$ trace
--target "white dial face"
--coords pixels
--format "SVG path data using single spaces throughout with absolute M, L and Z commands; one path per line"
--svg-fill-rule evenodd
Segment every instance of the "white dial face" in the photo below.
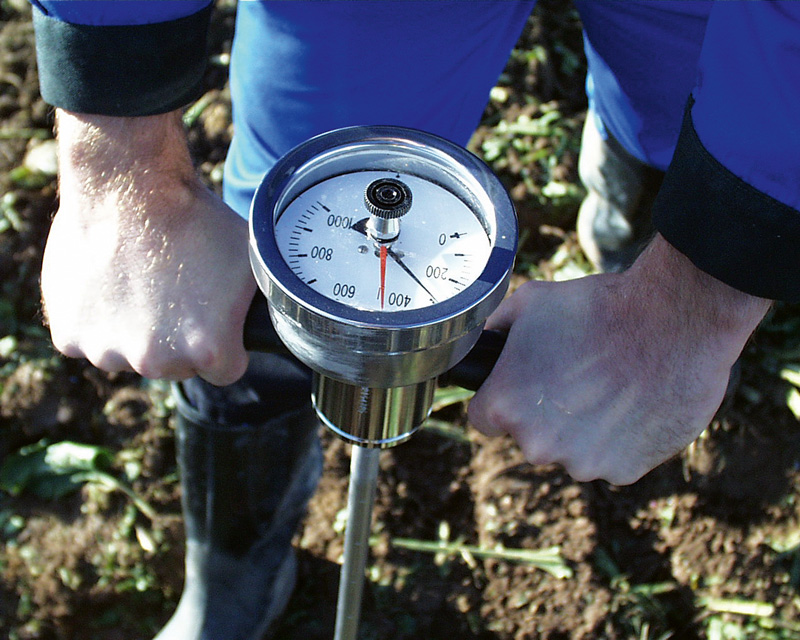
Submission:
M 462 291 L 479 277 L 487 263 L 491 250 L 491 242 L 487 231 L 471 209 L 461 200 L 441 186 L 414 176 L 382 171 L 366 171 L 338 175 L 316 184 L 296 197 L 282 212 L 275 225 L 275 235 L 282 257 L 293 272 L 305 283 L 324 296 L 355 308 L 370 311 L 399 311 L 423 308 L 443 301 Z M 401 180 L 412 193 L 412 204 L 409 211 L 397 220 L 397 231 L 381 241 L 376 239 L 365 203 L 365 191 L 372 182 L 387 178 Z

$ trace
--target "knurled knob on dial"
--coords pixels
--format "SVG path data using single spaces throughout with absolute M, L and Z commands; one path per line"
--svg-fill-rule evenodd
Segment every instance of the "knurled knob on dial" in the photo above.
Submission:
M 401 181 L 393 178 L 383 178 L 374 181 L 367 186 L 365 193 L 365 204 L 367 209 L 371 214 L 386 220 L 396 219 L 406 214 L 410 209 L 412 202 L 412 195 L 408 186 Z

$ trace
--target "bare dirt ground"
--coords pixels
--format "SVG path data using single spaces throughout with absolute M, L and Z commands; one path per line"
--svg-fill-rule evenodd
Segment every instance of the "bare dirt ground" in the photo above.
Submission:
M 557 468 L 529 466 L 509 439 L 486 439 L 467 427 L 461 403 L 436 413 L 438 428 L 425 429 L 406 444 L 382 454 L 373 546 L 364 604 L 362 638 L 492 640 L 621 638 L 800 638 L 800 426 L 785 404 L 786 385 L 774 374 L 781 361 L 800 358 L 797 308 L 782 307 L 753 341 L 743 359 L 739 390 L 694 446 L 632 486 L 619 488 L 600 482 L 577 484 Z M 181 592 L 183 543 L 169 398 L 164 386 L 129 375 L 106 375 L 80 361 L 67 361 L 53 354 L 41 325 L 36 274 L 57 192 L 51 175 L 21 168 L 27 152 L 48 142 L 52 113 L 38 96 L 31 28 L 24 10 L 0 4 L 0 349 L 0 464 L 37 442 L 72 441 L 103 448 L 110 457 L 105 471 L 146 503 L 94 479 L 54 500 L 30 490 L 0 494 L 0 638 L 56 640 L 126 640 L 151 637 L 172 612 Z M 580 262 L 573 235 L 575 201 L 541 198 L 542 168 L 525 162 L 524 154 L 571 134 L 572 146 L 561 150 L 545 182 L 575 184 L 575 137 L 584 114 L 579 25 L 565 2 L 549 2 L 528 26 L 492 100 L 472 146 L 484 150 L 498 139 L 497 124 L 558 109 L 561 124 L 540 141 L 520 135 L 493 164 L 517 201 L 525 231 L 520 264 L 547 276 L 559 268 L 566 253 Z M 301 579 L 277 638 L 319 640 L 332 635 L 342 538 L 341 513 L 345 506 L 349 455 L 346 445 L 324 433 L 325 472 L 297 541 Z M 231 5 L 216 20 L 205 109 L 189 126 L 199 170 L 215 188 L 230 133 L 224 62 L 232 27 Z M 546 561 L 508 560 L 495 549 L 550 550 Z M 418 549 L 420 542 L 438 544 L 438 553 Z

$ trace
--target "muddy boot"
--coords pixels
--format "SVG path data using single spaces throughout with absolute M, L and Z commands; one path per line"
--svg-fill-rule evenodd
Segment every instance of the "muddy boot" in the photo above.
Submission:
M 295 584 L 296 560 L 290 543 L 319 478 L 322 458 L 317 434 L 318 422 L 306 398 L 302 406 L 287 410 L 285 395 L 280 413 L 259 422 L 230 420 L 255 411 L 261 403 L 257 393 L 243 383 L 233 390 L 235 410 L 230 411 L 230 399 L 219 401 L 224 392 L 198 380 L 174 387 L 177 406 L 177 455 L 183 490 L 182 502 L 186 534 L 186 573 L 183 593 L 176 611 L 155 640 L 261 640 L 275 619 L 282 614 Z M 216 414 L 215 422 L 208 419 L 209 414 Z
M 598 128 L 595 114 L 589 110 L 584 127 L 579 164 L 580 178 L 588 192 L 579 210 L 577 225 L 578 239 L 584 253 L 599 272 L 619 272 L 629 267 L 653 236 L 652 204 L 663 180 L 663 172 L 647 165 L 628 153 L 609 132 L 604 138 Z

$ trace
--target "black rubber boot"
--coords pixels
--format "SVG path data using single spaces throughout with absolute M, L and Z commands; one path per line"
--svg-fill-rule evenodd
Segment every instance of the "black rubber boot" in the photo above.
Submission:
M 580 207 L 577 223 L 578 240 L 584 253 L 599 272 L 619 272 L 628 268 L 651 239 L 654 233 L 652 222 L 652 207 L 665 173 L 645 164 L 628 153 L 610 133 L 604 138 L 598 128 L 595 113 L 588 111 L 584 125 L 579 163 L 580 178 L 587 190 L 587 194 Z
M 291 541 L 319 478 L 322 458 L 318 437 L 318 421 L 309 404 L 283 412 L 260 423 L 229 424 L 207 420 L 208 411 L 201 412 L 188 400 L 185 388 L 176 385 L 177 419 L 177 453 L 183 488 L 183 506 L 186 534 L 186 575 L 183 593 L 176 612 L 155 640 L 260 640 L 283 611 L 294 588 L 296 563 Z

